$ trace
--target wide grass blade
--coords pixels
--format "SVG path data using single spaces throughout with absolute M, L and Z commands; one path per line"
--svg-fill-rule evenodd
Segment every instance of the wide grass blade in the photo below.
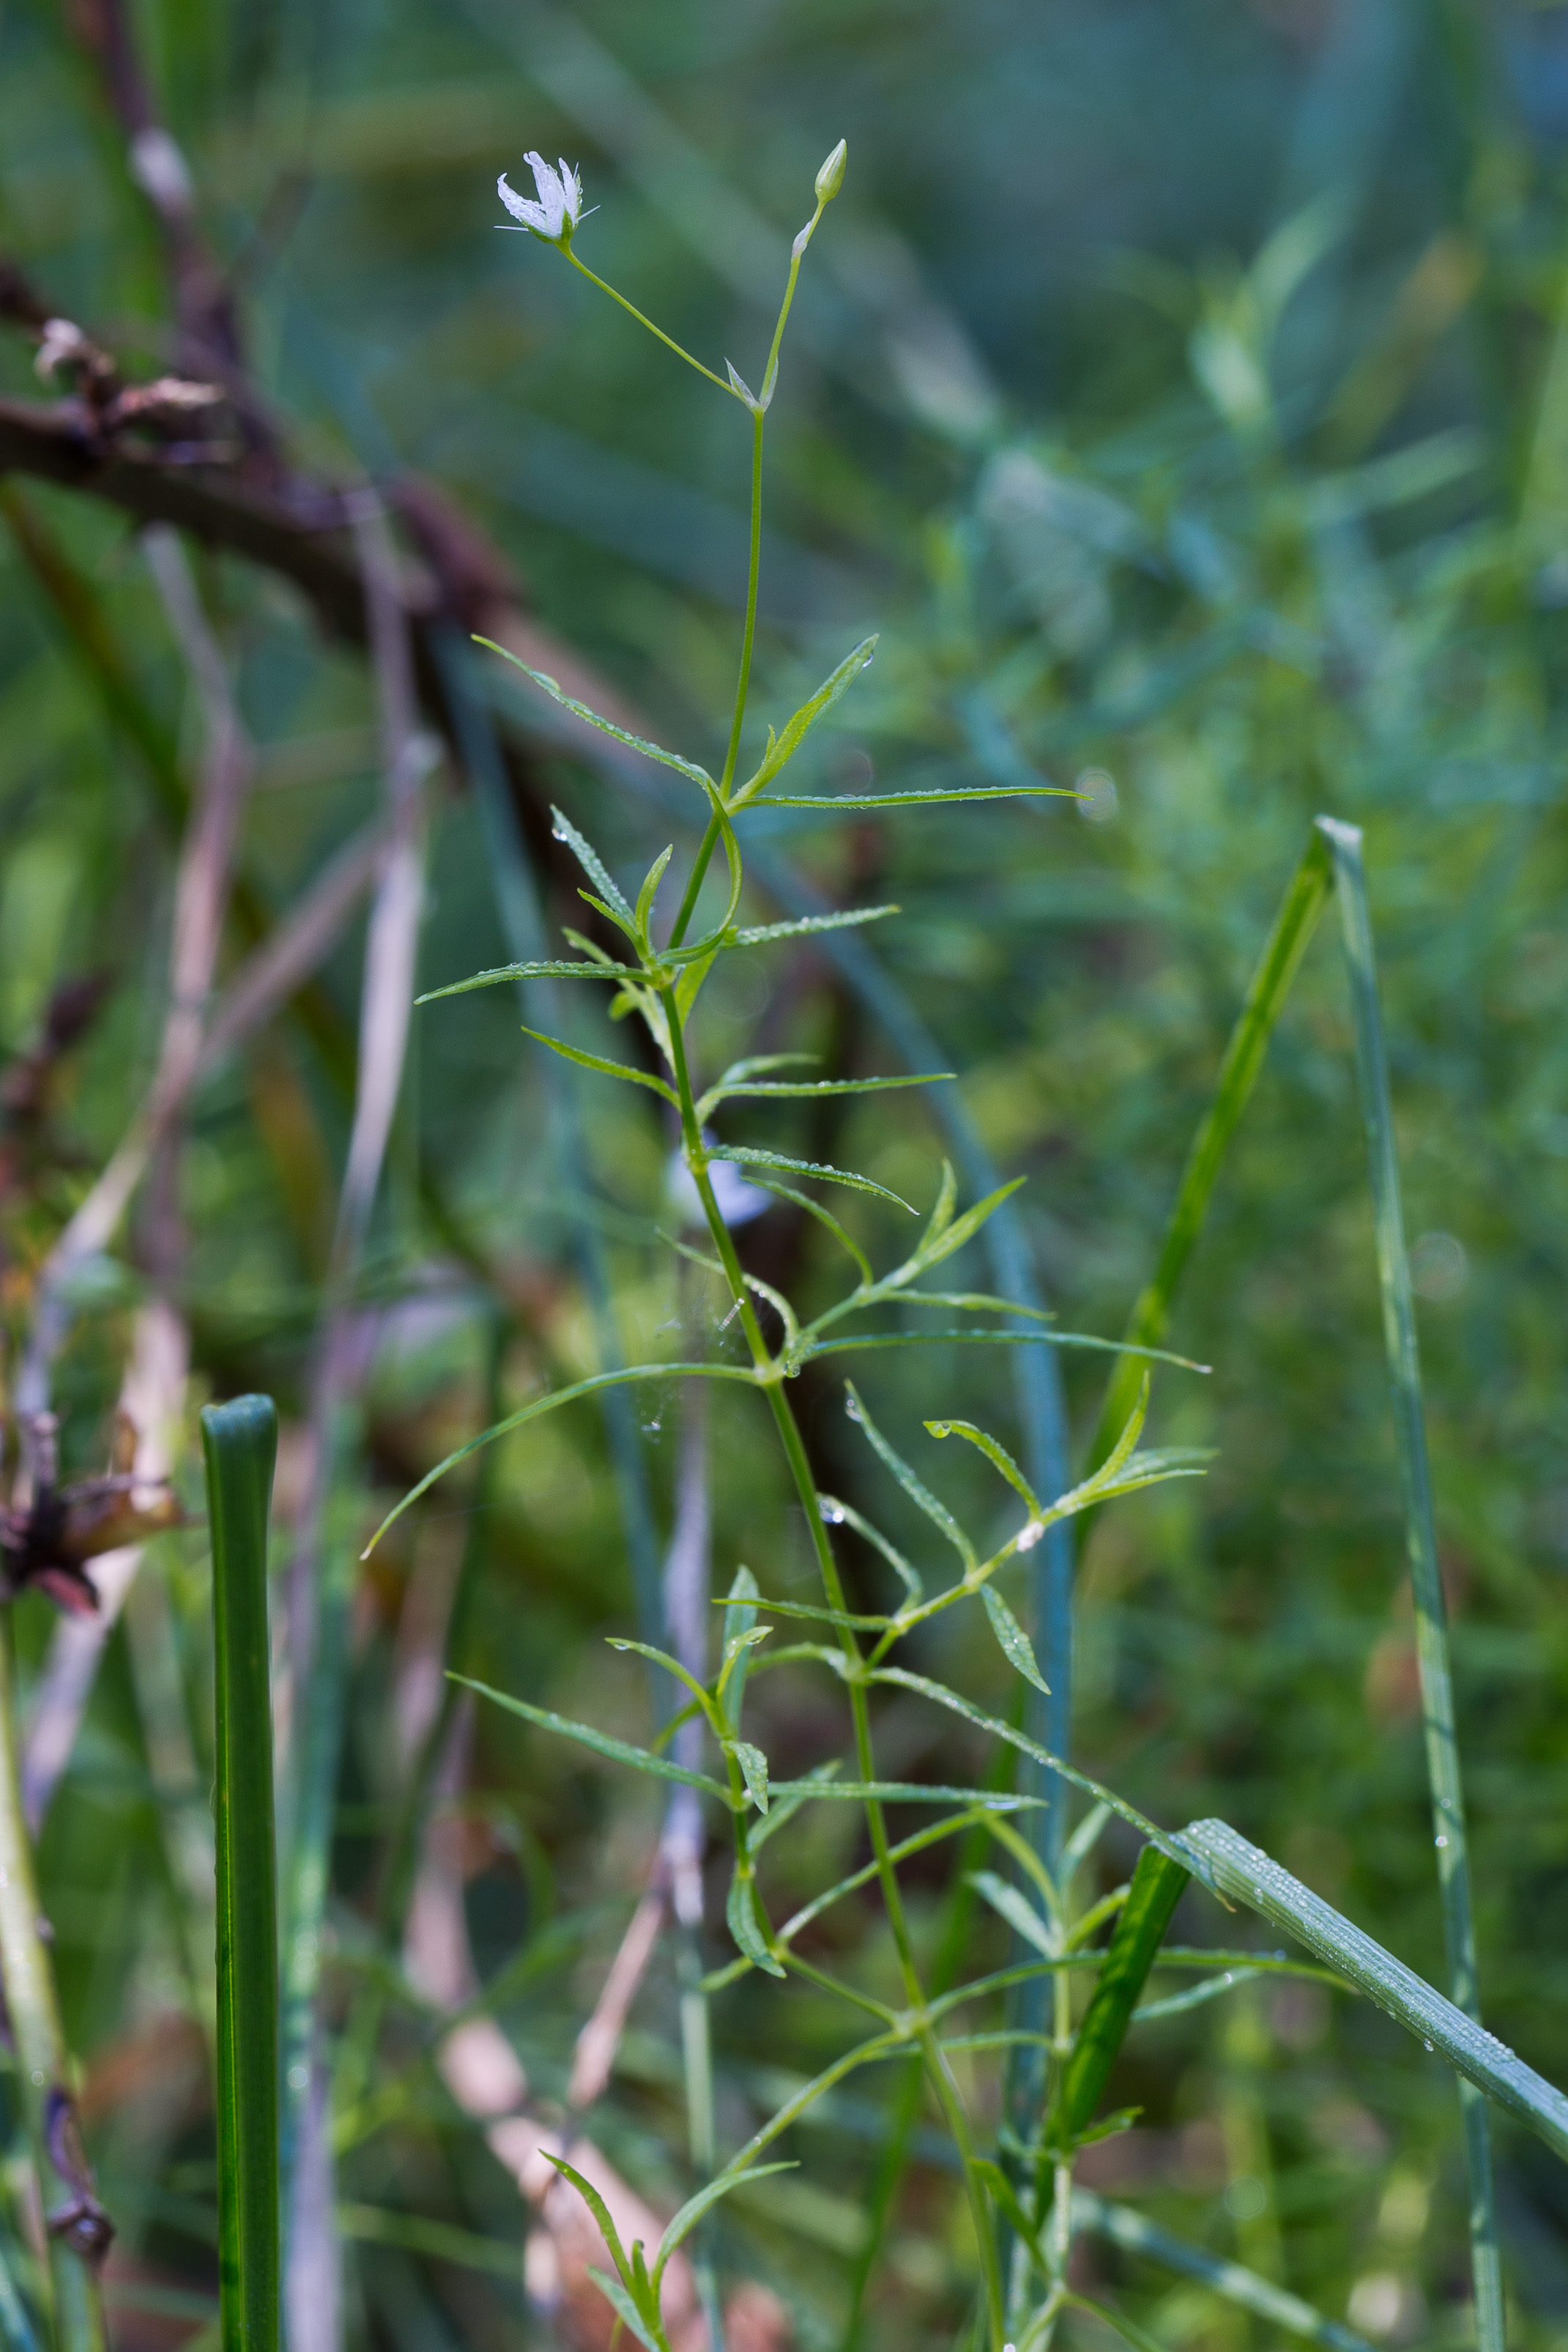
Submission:
M 220 2285 L 224 2352 L 275 2352 L 280 2339 L 280 2230 L 277 1929 L 267 1559 L 267 1523 L 277 1434 L 277 1411 L 268 1397 L 248 1396 L 204 1411 L 202 1425 L 212 1538 L 215 1690 L 217 1909 L 217 2073 Z
M 1207 1820 L 1188 1825 L 1173 1843 L 1198 1875 L 1218 1892 L 1287 1930 L 1434 2052 L 1440 2052 L 1470 2084 L 1515 2115 L 1568 2161 L 1568 2098 L 1436 1990 L 1222 1821 Z
M 1372 2352 L 1365 2339 L 1353 2330 L 1322 2315 L 1305 2302 L 1243 2266 L 1195 2247 L 1133 2209 L 1075 2186 L 1071 2208 L 1073 2229 L 1086 2231 L 1161 2266 L 1207 2286 L 1214 2294 L 1305 2341 L 1327 2347 L 1327 2352 Z
M 1406 1242 L 1388 1071 L 1359 828 L 1321 817 L 1316 831 L 1332 854 L 1355 1028 L 1358 1080 L 1367 1148 L 1385 1339 L 1396 1428 L 1415 1616 L 1426 1756 L 1450 1989 L 1455 2004 L 1472 2019 L 1479 2016 L 1475 1935 L 1444 1592 L 1439 1570 L 1412 1284 Z M 1489 2118 L 1479 2093 L 1461 2079 L 1460 2099 L 1469 2176 L 1478 2341 L 1481 2352 L 1502 2352 L 1504 2318 Z
M 1068 2147 L 1088 2127 L 1189 1873 L 1152 1846 L 1145 1846 L 1140 1857 L 1103 1967 L 1064 2067 L 1050 2138 Z
M 1166 1331 L 1172 1297 L 1199 1234 L 1230 1141 L 1255 1084 L 1268 1045 L 1333 882 L 1328 844 L 1316 831 L 1286 892 L 1253 976 L 1222 1062 L 1213 1097 L 1194 1137 L 1153 1276 L 1135 1304 L 1123 1338 L 1134 1348 L 1155 1344 Z M 1140 1377 L 1136 1358 L 1126 1357 L 1111 1377 L 1090 1456 L 1091 1468 L 1108 1454 L 1133 1407 Z M 1089 1530 L 1080 1529 L 1080 1545 Z

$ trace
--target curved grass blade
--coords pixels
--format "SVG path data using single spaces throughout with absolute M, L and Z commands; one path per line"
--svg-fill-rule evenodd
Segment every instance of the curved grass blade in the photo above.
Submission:
M 726 1921 L 735 1943 L 743 1958 L 754 1967 L 777 1979 L 783 1979 L 787 1972 L 769 1949 L 757 1915 L 755 1879 L 750 1870 L 737 1860 L 731 1880 L 726 1906 Z
M 1568 2098 L 1457 2006 L 1220 1820 L 1191 1823 L 1173 1843 L 1177 1857 L 1200 1872 L 1218 1892 L 1284 1928 L 1419 2040 L 1446 2057 L 1469 2081 L 1526 2124 L 1568 2162 Z
M 221 2324 L 225 2352 L 275 2352 L 279 2341 L 281 2301 L 277 1916 L 267 1553 L 278 1419 L 271 1399 L 252 1395 L 205 1409 L 201 1416 L 213 1556 L 217 1931 L 217 2080 Z
M 915 1214 L 911 1205 L 896 1193 L 868 1178 L 825 1164 L 807 1161 L 771 1151 L 739 1146 L 708 1147 L 707 1159 L 727 1160 L 741 1166 L 809 1176 L 834 1182 L 886 1200 Z
M 1333 885 L 1331 862 L 1322 835 L 1314 834 L 1281 903 L 1223 1056 L 1212 1100 L 1194 1137 L 1152 1277 L 1134 1307 L 1124 1338 L 1131 1347 L 1157 1343 L 1166 1330 L 1173 1295 L 1204 1224 L 1211 1196 L 1231 1139 L 1255 1084 L 1269 1042 Z M 1112 1375 L 1089 1459 L 1092 1467 L 1103 1458 L 1127 1418 L 1136 1389 L 1134 1376 L 1125 1365 Z
M 1252 2313 L 1304 2341 L 1322 2346 L 1326 2352 L 1374 2352 L 1367 2341 L 1351 2329 L 1322 2315 L 1305 2302 L 1241 2265 L 1194 2247 L 1131 2208 L 1074 2186 L 1071 2213 L 1074 2230 L 1085 2230 L 1170 2271 L 1200 2283 L 1219 2297 Z
M 661 1756 L 502 1692 L 476 1679 L 453 1673 L 449 1679 L 488 1698 L 514 1715 L 589 1748 L 603 1757 L 657 1778 L 692 1787 L 718 1799 L 728 1809 L 732 1802 L 729 1790 L 710 1776 L 686 1769 Z
M 1167 1926 L 1191 1874 L 1188 1869 L 1151 1845 L 1144 1847 L 1092 1996 L 1065 2064 L 1047 2137 L 1057 2145 L 1071 2147 L 1090 2126 Z
M 1452 1686 L 1445 1595 L 1439 1568 L 1412 1283 L 1406 1244 L 1397 1152 L 1360 830 L 1322 816 L 1315 830 L 1332 855 L 1355 1028 L 1358 1080 L 1368 1160 L 1385 1339 L 1398 1451 L 1422 1704 L 1424 1740 L 1450 1990 L 1456 2006 L 1479 2022 L 1479 2006 L 1469 1864 Z M 1463 2081 L 1459 2095 L 1469 2186 L 1477 2333 L 1479 2352 L 1503 2352 L 1505 2327 L 1489 2119 L 1483 2100 Z
M 1013 1792 L 901 1781 L 835 1781 L 795 1780 L 777 1783 L 772 1792 L 776 1800 L 793 1795 L 808 1799 L 862 1802 L 873 1801 L 887 1802 L 955 1803 L 988 1811 L 1008 1812 L 1031 1809 L 1038 1801 Z
M 666 1364 L 648 1364 L 592 1375 L 564 1389 L 547 1392 L 465 1443 L 433 1468 L 400 1501 L 379 1526 L 360 1557 L 366 1559 L 392 1525 L 434 1484 L 470 1454 L 544 1413 L 580 1397 L 635 1381 L 679 1377 L 700 1377 L 736 1380 L 755 1386 L 753 1374 L 743 1367 L 711 1363 L 680 1362 Z
M 636 1068 L 573 1046 L 524 1024 L 520 1024 L 522 1033 L 563 1058 L 587 1069 L 651 1089 L 678 1108 L 679 1099 L 674 1090 L 662 1078 Z
M 561 707 L 606 735 L 653 760 L 711 788 L 713 781 L 703 768 L 615 724 L 565 692 L 554 678 L 535 669 L 487 638 L 476 635 L 473 641 L 497 654 L 528 677 Z

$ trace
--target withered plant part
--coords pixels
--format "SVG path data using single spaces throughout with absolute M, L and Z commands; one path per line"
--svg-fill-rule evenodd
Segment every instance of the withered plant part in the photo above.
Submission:
M 53 1414 L 44 1413 L 23 1424 L 23 1465 L 11 1503 L 0 1508 L 1 1599 L 10 1601 L 29 1587 L 42 1591 L 70 1617 L 97 1613 L 100 1600 L 85 1563 L 181 1524 L 183 1513 L 166 1478 L 148 1479 L 133 1467 L 138 1432 L 124 1414 L 118 1417 L 113 1461 L 108 1473 L 62 1486 L 57 1483 L 57 1426 Z

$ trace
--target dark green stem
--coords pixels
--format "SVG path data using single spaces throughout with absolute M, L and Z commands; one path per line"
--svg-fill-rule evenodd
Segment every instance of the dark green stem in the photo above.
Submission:
M 215 1694 L 217 1938 L 217 2080 L 221 2322 L 224 2352 L 277 2352 L 280 2309 L 278 1979 L 267 1544 L 278 1422 L 270 1398 L 249 1395 L 202 1412 L 212 1541 Z

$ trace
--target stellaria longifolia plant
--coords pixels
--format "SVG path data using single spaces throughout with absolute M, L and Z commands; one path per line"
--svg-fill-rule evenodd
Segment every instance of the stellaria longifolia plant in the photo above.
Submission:
M 648 1749 L 474 1682 L 472 1687 L 528 1721 L 638 1771 L 694 1790 L 727 1822 L 735 1853 L 725 1916 L 737 1956 L 703 1979 L 705 1998 L 750 1971 L 806 1982 L 859 2014 L 868 2030 L 771 2115 L 679 2210 L 653 2255 L 623 2244 L 592 2185 L 556 2158 L 594 2211 L 616 2268 L 597 2277 L 623 2325 L 652 2352 L 668 2352 L 660 2291 L 671 2254 L 727 2192 L 777 2168 L 758 2161 L 821 2096 L 874 2061 L 918 2058 L 967 2193 L 980 2290 L 967 2339 L 991 2351 L 1044 2352 L 1064 2312 L 1091 2307 L 1134 2344 L 1148 2341 L 1124 2315 L 1069 2285 L 1072 2231 L 1085 2225 L 1155 2255 L 1297 2336 L 1353 2352 L 1361 2339 L 1266 2280 L 1186 2246 L 1074 2188 L 1076 2152 L 1128 2120 L 1098 2114 L 1117 2053 L 1133 2021 L 1194 2005 L 1256 1975 L 1301 1972 L 1365 1995 L 1568 2156 L 1568 2102 L 1458 2009 L 1220 1822 L 1172 1833 L 943 1681 L 899 1662 L 899 1644 L 957 1603 L 978 1600 L 1008 1664 L 1042 1688 L 1032 1641 L 999 1589 L 1004 1570 L 1054 1526 L 1145 1486 L 1201 1469 L 1191 1450 L 1141 1451 L 1154 1331 L 1124 1345 L 1114 1426 L 1097 1468 L 1062 1496 L 1041 1497 L 998 1440 L 964 1418 L 931 1418 L 926 1431 L 976 1446 L 1017 1496 L 1022 1519 L 998 1549 L 984 1552 L 887 1439 L 851 1385 L 847 1410 L 883 1466 L 957 1558 L 958 1574 L 937 1590 L 862 1514 L 818 1491 L 789 1391 L 802 1369 L 830 1355 L 929 1342 L 1106 1347 L 1110 1342 L 1053 1330 L 1012 1300 L 931 1285 L 1014 1188 L 1006 1185 L 961 1212 L 948 1169 L 916 1244 L 885 1275 L 807 1184 L 846 1187 L 906 1215 L 910 1205 L 866 1174 L 713 1139 L 707 1122 L 724 1102 L 873 1091 L 921 1078 L 816 1079 L 776 1075 L 806 1056 L 752 1055 L 708 1079 L 695 1069 L 691 1016 L 708 975 L 727 953 L 896 914 L 882 905 L 784 922 L 743 925 L 741 834 L 748 812 L 783 806 L 846 813 L 1049 790 L 1040 784 L 810 796 L 779 788 L 792 755 L 873 658 L 874 638 L 857 646 L 766 744 L 754 773 L 737 781 L 756 630 L 764 430 L 800 260 L 845 172 L 842 142 L 818 173 L 814 215 L 799 236 L 759 390 L 703 366 L 583 265 L 572 244 L 583 215 L 578 173 L 530 155 L 538 200 L 499 190 L 520 228 L 553 247 L 752 418 L 750 566 L 735 706 L 720 774 L 624 731 L 530 669 L 533 683 L 584 721 L 678 772 L 702 795 L 706 827 L 669 928 L 656 903 L 673 853 L 662 852 L 632 900 L 583 835 L 558 811 L 555 826 L 588 877 L 581 895 L 626 945 L 620 956 L 571 930 L 572 959 L 511 964 L 433 992 L 435 998 L 529 977 L 596 982 L 612 989 L 611 1013 L 644 1023 L 663 1076 L 528 1032 L 580 1066 L 653 1092 L 671 1112 L 713 1255 L 683 1249 L 721 1286 L 739 1355 L 604 1371 L 534 1399 L 440 1463 L 399 1506 L 393 1518 L 476 1447 L 614 1382 L 714 1379 L 758 1391 L 773 1421 L 821 1572 L 821 1602 L 771 1602 L 742 1566 L 725 1601 L 716 1664 L 705 1673 L 653 1643 L 616 1643 L 655 1662 L 688 1696 Z M 878 1774 L 872 1699 L 889 1688 L 929 1703 L 1050 1769 L 1093 1800 L 1053 1875 L 1012 1816 L 1029 1805 L 998 1774 L 988 1788 L 907 1782 Z M 969 1881 L 1016 1934 L 1013 1965 L 938 1989 L 923 1979 L 899 1875 L 901 1863 L 954 1836 L 996 1843 L 1012 1874 L 977 1868 Z M 852 1286 L 810 1320 L 743 1267 L 725 1213 L 732 1169 L 815 1218 L 853 1266 Z M 798 1780 L 776 1780 L 744 1717 L 750 1678 L 786 1661 L 821 1668 L 847 1710 L 847 1758 Z M 761 1850 L 810 1802 L 862 1808 L 872 1859 L 775 1925 L 758 1883 Z M 891 2000 L 834 1977 L 799 1948 L 803 1931 L 842 1896 L 874 1885 L 883 1906 L 897 1976 Z M 984 2147 L 954 2062 L 1044 2042 L 1048 2088 L 1031 2131 Z M 1163 1941 L 1184 1887 L 1191 1878 L 1293 1934 L 1315 1957 L 1169 1947 Z M 846 1523 L 881 1552 L 904 1591 L 891 1614 L 849 1610 L 832 1532 Z M 1071 1883 L 1113 1814 L 1145 1841 L 1131 1882 L 1077 1916 Z M 1006 2023 L 999 2005 L 1009 1988 L 1039 1975 L 1053 1982 L 1051 2025 L 1042 2036 Z M 727 880 L 716 921 L 688 942 L 704 881 L 720 848 Z M 965 1318 L 933 1328 L 865 1328 L 862 1316 L 911 1307 Z M 1186 1991 L 1139 2005 L 1155 1966 L 1212 1971 Z M 668 1744 L 685 1725 L 696 1725 L 718 1761 L 713 1772 L 674 1759 Z M 771 1647 L 763 1611 L 824 1636 Z M 888 1811 L 912 1804 L 936 1817 L 907 1836 L 894 1836 Z M 1092 1979 L 1080 2017 L 1071 1996 L 1075 1972 Z

